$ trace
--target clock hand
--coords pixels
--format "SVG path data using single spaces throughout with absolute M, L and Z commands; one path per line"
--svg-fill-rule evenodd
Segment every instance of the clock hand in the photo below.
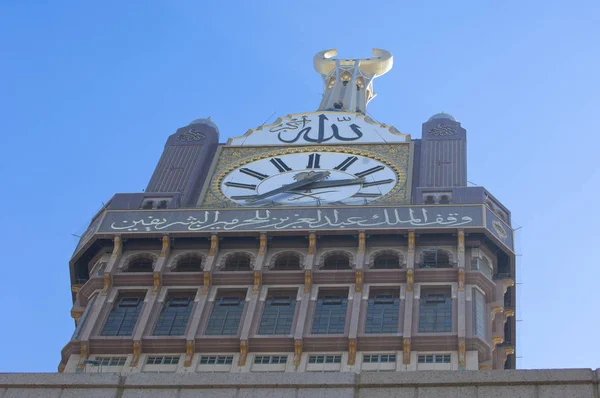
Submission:
M 348 179 L 337 180 L 329 181 L 325 181 L 313 182 L 308 185 L 299 188 L 291 189 L 294 190 L 305 190 L 310 189 L 325 188 L 343 186 L 361 184 L 366 179 L 364 178 Z
M 319 172 L 293 183 L 284 185 L 281 187 L 259 195 L 254 196 L 256 197 L 246 199 L 246 203 L 247 202 L 251 203 L 259 200 L 264 199 L 277 194 L 303 187 L 312 183 L 316 181 L 321 180 L 328 177 L 330 173 L 328 172 Z

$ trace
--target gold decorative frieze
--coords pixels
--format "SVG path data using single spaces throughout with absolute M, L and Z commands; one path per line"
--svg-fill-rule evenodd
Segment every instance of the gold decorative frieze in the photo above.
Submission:
M 162 238 L 162 247 L 161 252 L 159 257 L 163 258 L 167 256 L 170 249 L 170 240 L 168 236 L 166 235 L 165 234 Z
M 355 338 L 350 338 L 348 344 L 348 349 L 349 353 L 348 360 L 348 365 L 351 366 L 355 365 L 356 359 L 357 342 Z
M 253 283 L 254 281 L 252 293 L 254 294 L 258 294 L 260 288 L 261 282 L 261 272 L 259 271 L 254 271 L 254 278 Z
M 409 231 L 408 236 L 408 251 L 409 253 L 413 253 L 415 249 L 415 232 L 413 231 Z
M 465 289 L 465 272 L 464 268 L 460 267 L 462 268 L 458 268 L 458 290 L 460 291 L 464 291 Z
M 211 284 L 211 273 L 207 271 L 205 271 L 203 275 L 203 287 L 202 285 L 201 293 L 204 295 L 208 294 Z
M 365 254 L 366 246 L 366 234 L 364 231 L 360 231 L 358 237 L 358 254 Z
M 403 364 L 407 365 L 410 364 L 411 348 L 411 342 L 410 338 L 404 338 L 403 341 Z
M 459 230 L 458 233 L 458 251 L 460 252 L 464 252 L 465 250 L 465 235 L 464 230 Z
M 248 341 L 246 340 L 241 340 L 240 343 L 240 354 L 238 362 L 238 366 L 245 366 L 247 358 L 248 352 Z
M 218 235 L 216 234 L 212 234 L 210 240 L 210 247 L 208 255 L 211 256 L 215 256 L 218 249 Z
M 458 349 L 458 363 L 460 367 L 464 368 L 466 365 L 466 347 L 465 338 L 459 338 Z
M 492 349 L 495 350 L 496 346 L 503 343 L 504 341 L 504 337 L 502 336 L 493 336 L 492 339 Z
M 515 316 L 515 312 L 514 309 L 506 308 L 504 309 L 505 323 L 507 318 L 508 319 L 509 317 L 513 317 Z
M 493 308 L 492 307 L 491 315 L 491 319 L 493 322 L 497 314 L 503 314 L 504 312 L 504 307 L 502 306 L 497 306 Z
M 130 366 L 134 367 L 138 366 L 139 360 L 141 355 L 142 349 L 141 341 L 134 341 L 133 344 L 133 357 Z
M 412 268 L 408 268 L 406 272 L 407 281 L 407 285 L 406 285 L 408 293 L 409 292 L 413 292 L 414 278 L 414 272 Z
M 193 358 L 195 349 L 195 341 L 193 340 L 189 340 L 187 341 L 186 342 L 186 355 L 184 363 L 184 367 L 190 367 L 192 363 Z
M 359 269 L 356 270 L 355 287 L 355 291 L 358 292 L 362 292 L 363 282 L 363 270 Z
M 112 277 L 110 273 L 106 272 L 105 272 L 103 276 L 103 288 L 101 292 L 101 295 L 106 296 L 112 284 Z
M 153 286 L 151 294 L 154 295 L 156 295 L 160 289 L 161 285 L 161 274 L 158 272 L 154 272 L 153 275 Z
M 312 281 L 312 273 L 310 270 L 306 270 L 305 272 L 304 285 L 304 293 L 310 293 L 311 289 Z
M 507 288 L 510 287 L 514 287 L 515 285 L 515 281 L 511 278 L 506 278 L 502 280 L 504 285 L 503 292 L 505 293 L 507 292 Z
M 296 367 L 300 365 L 301 358 L 303 350 L 303 343 L 301 339 L 296 339 L 294 343 L 294 354 L 293 363 Z
M 314 232 L 310 232 L 309 235 L 309 240 L 308 255 L 315 255 L 316 253 L 316 233 Z
M 122 240 L 120 236 L 115 236 L 113 240 L 114 245 L 113 247 L 113 251 L 111 255 L 111 258 L 114 259 L 119 256 L 122 250 Z

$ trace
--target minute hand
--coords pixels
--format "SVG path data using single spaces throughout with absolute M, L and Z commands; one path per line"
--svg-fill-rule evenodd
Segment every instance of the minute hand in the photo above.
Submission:
M 319 172 L 308 178 L 295 182 L 256 196 L 245 201 L 250 203 L 281 193 L 300 188 L 327 177 L 330 174 L 327 172 Z
M 358 178 L 354 179 L 348 179 L 329 181 L 325 181 L 313 182 L 308 185 L 298 188 L 290 189 L 293 190 L 305 190 L 310 189 L 325 188 L 343 186 L 360 184 L 364 182 L 364 178 Z

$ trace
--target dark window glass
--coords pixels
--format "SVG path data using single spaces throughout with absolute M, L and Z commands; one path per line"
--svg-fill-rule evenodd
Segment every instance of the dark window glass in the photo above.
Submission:
M 287 362 L 287 356 L 256 356 L 254 359 L 254 364 L 283 364 Z
M 96 357 L 95 361 L 97 362 L 92 365 L 101 366 L 124 366 L 126 361 L 126 357 Z
M 308 362 L 311 364 L 337 363 L 341 363 L 341 355 L 311 355 Z
M 366 363 L 392 363 L 396 362 L 396 354 L 371 354 L 369 355 L 363 355 L 363 362 Z
M 322 268 L 324 270 L 346 270 L 351 269 L 349 259 L 347 255 L 341 254 L 333 254 L 325 258 L 324 264 Z
M 175 365 L 179 363 L 179 357 L 175 356 L 162 356 L 154 357 L 156 356 L 151 356 L 146 359 L 146 364 L 151 365 Z
M 347 305 L 347 295 L 335 292 L 321 295 L 317 300 L 312 327 L 312 334 L 343 334 L 345 330 L 345 326 Z
M 419 325 L 419 332 L 427 333 L 444 332 L 452 332 L 452 302 L 448 294 L 440 293 L 427 293 L 424 289 L 422 292 L 420 302 Z
M 225 271 L 251 271 L 250 265 L 251 261 L 250 256 L 243 254 L 236 254 L 227 258 L 224 268 Z
M 439 249 L 430 249 L 421 251 L 421 261 L 420 268 L 450 268 L 454 265 L 450 261 L 449 255 L 447 251 Z
M 279 256 L 278 256 L 273 267 L 274 270 L 300 270 L 300 257 L 295 254 L 284 254 Z
M 239 296 L 223 296 L 217 298 L 211 313 L 205 335 L 237 335 L 241 318 L 244 308 L 244 299 Z
M 175 270 L 181 272 L 198 272 L 202 271 L 202 258 L 197 255 L 189 255 L 180 259 L 177 263 Z
M 400 305 L 399 297 L 394 293 L 390 294 L 377 294 L 373 295 L 369 298 L 365 326 L 365 333 L 369 334 L 386 333 L 397 333 L 398 329 L 398 317 Z
M 451 355 L 449 354 L 430 354 L 428 355 L 419 355 L 418 358 L 418 363 L 425 363 L 429 364 L 434 363 L 450 363 L 451 361 Z
M 400 264 L 399 257 L 393 254 L 383 254 L 376 256 L 374 263 L 374 269 L 396 269 L 400 268 Z
M 231 365 L 233 362 L 233 356 L 202 356 L 200 362 L 201 365 Z
M 192 297 L 173 296 L 175 297 L 169 297 L 160 314 L 154 330 L 153 334 L 157 336 L 176 335 L 184 335 L 193 304 Z
M 130 336 L 132 333 L 138 318 L 143 302 L 142 298 L 136 297 L 121 297 L 116 305 L 112 310 L 108 317 L 101 334 L 104 336 Z
M 140 258 L 135 258 L 130 261 L 127 268 L 127 272 L 153 272 L 153 258 L 142 257 Z
M 294 316 L 296 300 L 290 296 L 280 295 L 270 295 L 266 301 L 259 328 L 258 334 L 263 335 L 286 335 L 291 333 Z

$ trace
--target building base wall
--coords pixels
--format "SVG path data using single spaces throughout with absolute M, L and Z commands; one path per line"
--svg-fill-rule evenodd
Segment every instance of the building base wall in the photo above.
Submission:
M 459 397 L 463 398 L 522 397 L 550 398 L 565 397 L 591 398 L 600 396 L 599 383 L 600 369 L 552 370 L 461 371 L 378 372 L 348 373 L 236 373 L 218 374 L 144 373 L 121 375 L 113 373 L 83 374 L 0 374 L 0 398 L 34 397 L 55 398 L 77 397 L 108 398 L 160 397 L 165 398 L 207 397 L 226 398 L 300 398 L 326 397 L 337 398 L 414 398 Z

